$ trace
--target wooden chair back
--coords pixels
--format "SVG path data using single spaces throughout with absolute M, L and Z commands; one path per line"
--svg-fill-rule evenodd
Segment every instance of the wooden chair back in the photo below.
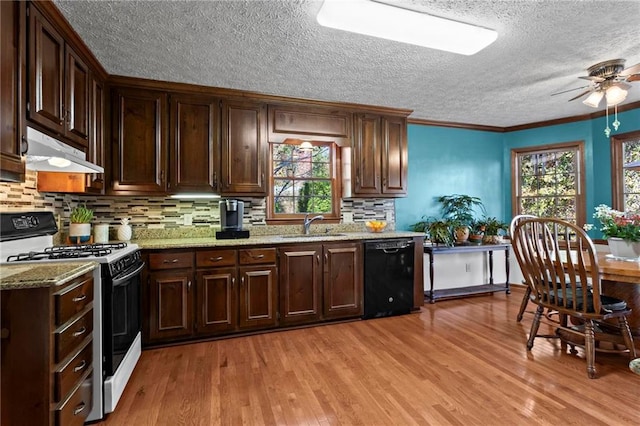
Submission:
M 559 219 L 530 217 L 521 219 L 515 224 L 512 236 L 513 251 L 518 260 L 525 280 L 531 289 L 533 300 L 539 305 L 563 314 L 586 318 L 601 318 L 600 281 L 597 254 L 592 240 L 582 229 L 568 222 Z M 587 288 L 587 282 L 591 287 Z

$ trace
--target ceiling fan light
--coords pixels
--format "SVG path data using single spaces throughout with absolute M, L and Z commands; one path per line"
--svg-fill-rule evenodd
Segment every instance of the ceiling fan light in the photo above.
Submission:
M 604 95 L 604 91 L 595 91 L 590 94 L 584 101 L 583 99 L 583 104 L 597 109 Z
M 625 100 L 627 95 L 627 91 L 617 86 L 610 86 L 606 91 L 606 98 L 607 106 L 614 106 L 619 104 Z
M 304 141 L 299 145 L 299 149 L 303 151 L 309 151 L 313 150 L 313 145 L 308 141 Z
M 323 26 L 385 39 L 466 55 L 472 55 L 483 49 L 495 41 L 498 35 L 496 31 L 460 22 L 450 20 L 403 8 L 367 0 L 357 0 L 343 1 L 325 0 L 317 16 L 317 22 Z

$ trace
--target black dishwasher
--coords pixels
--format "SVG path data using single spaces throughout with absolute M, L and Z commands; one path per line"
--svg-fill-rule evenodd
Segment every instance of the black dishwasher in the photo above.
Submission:
M 409 313 L 413 306 L 414 268 L 414 241 L 410 239 L 386 239 L 384 240 L 373 240 L 365 243 L 364 268 L 365 272 L 364 291 L 364 319 L 404 314 Z

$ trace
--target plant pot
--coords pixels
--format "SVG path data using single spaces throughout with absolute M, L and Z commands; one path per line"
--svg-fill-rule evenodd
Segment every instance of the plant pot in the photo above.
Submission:
M 485 235 L 483 238 L 483 243 L 486 244 L 502 244 L 503 242 L 503 237 L 500 235 Z
M 627 260 L 640 260 L 640 242 L 632 242 L 615 237 L 610 237 L 607 241 L 611 253 L 614 257 Z
M 455 242 L 459 244 L 462 243 L 466 242 L 469 238 L 470 231 L 468 227 L 464 226 L 462 227 L 458 227 L 454 229 Z
M 472 244 L 482 244 L 483 236 L 484 235 L 478 234 L 473 234 L 469 236 L 469 243 Z
M 91 233 L 91 223 L 70 223 L 69 230 L 69 239 L 71 243 L 76 244 L 86 243 L 90 241 Z

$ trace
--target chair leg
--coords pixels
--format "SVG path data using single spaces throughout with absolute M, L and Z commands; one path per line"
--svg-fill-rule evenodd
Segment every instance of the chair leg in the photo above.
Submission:
M 517 317 L 517 322 L 521 321 L 527 305 L 530 299 L 531 291 L 530 287 L 527 284 L 525 291 Z
M 595 340 L 594 325 L 592 320 L 585 320 L 585 350 L 587 365 L 587 371 L 588 377 L 592 379 L 596 377 L 595 358 Z
M 535 313 L 533 321 L 531 327 L 530 333 L 527 344 L 527 348 L 530 352 L 534 344 L 534 340 L 538 332 L 541 317 L 543 313 L 544 309 L 542 306 L 538 306 Z
M 623 337 L 625 344 L 629 350 L 630 359 L 635 359 L 637 356 L 636 351 L 631 332 L 629 327 L 628 322 L 626 317 L 621 317 L 618 319 L 619 323 L 620 331 Z

